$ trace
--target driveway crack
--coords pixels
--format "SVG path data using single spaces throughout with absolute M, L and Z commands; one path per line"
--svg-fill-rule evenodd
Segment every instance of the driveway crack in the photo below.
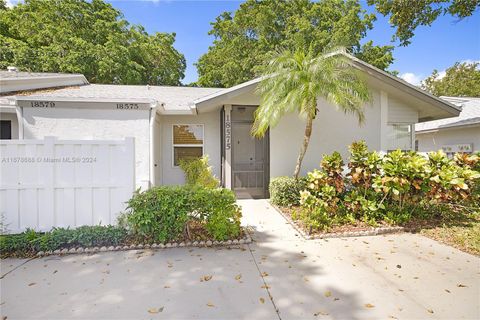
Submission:
M 279 310 L 275 303 L 272 295 L 269 289 L 269 287 L 260 269 L 252 250 L 251 249 L 250 245 L 247 245 L 250 253 L 257 269 L 259 274 L 261 277 L 264 284 L 264 287 L 267 292 L 267 293 L 277 315 L 279 320 L 282 320 Z
M 36 259 L 36 257 L 31 257 L 33 258 L 30 258 L 19 265 L 10 270 L 1 276 L 0 275 L 0 279 L 2 279 L 9 274 L 32 260 Z

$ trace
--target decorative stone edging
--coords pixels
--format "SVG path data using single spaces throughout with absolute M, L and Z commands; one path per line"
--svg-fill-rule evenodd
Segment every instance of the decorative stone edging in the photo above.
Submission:
M 245 238 L 223 241 L 211 241 L 213 240 L 202 241 L 170 242 L 163 244 L 136 244 L 120 246 L 84 247 L 58 249 L 53 251 L 41 251 L 36 254 L 37 257 L 56 255 L 91 253 L 132 250 L 145 249 L 165 249 L 170 248 L 193 247 L 202 247 L 223 246 L 249 244 L 253 241 L 250 234 L 246 233 Z
M 369 230 L 357 231 L 351 231 L 332 233 L 326 233 L 311 235 L 308 234 L 293 221 L 290 216 L 286 214 L 276 206 L 270 203 L 275 210 L 282 215 L 282 216 L 304 239 L 309 240 L 317 239 L 336 238 L 352 237 L 367 236 L 372 236 L 384 234 L 389 234 L 401 232 L 405 231 L 405 227 L 383 227 L 373 228 Z

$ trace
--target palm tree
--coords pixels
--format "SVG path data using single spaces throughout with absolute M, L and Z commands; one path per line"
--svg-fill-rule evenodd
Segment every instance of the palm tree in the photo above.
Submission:
M 261 102 L 255 113 L 255 120 L 252 129 L 252 134 L 257 137 L 262 137 L 268 129 L 276 126 L 285 114 L 294 112 L 307 121 L 303 141 L 297 161 L 293 177 L 298 178 L 304 156 L 308 147 L 312 131 L 312 125 L 317 113 L 317 99 L 320 97 L 333 104 L 340 110 L 346 113 L 352 113 L 357 116 L 360 124 L 364 121 L 363 105 L 371 99 L 370 93 L 366 84 L 357 70 L 353 67 L 350 59 L 344 54 L 345 50 L 341 49 L 325 52 L 317 56 L 313 54 L 311 50 L 284 51 L 269 63 L 263 75 L 263 79 L 257 87 L 257 91 L 261 97 Z

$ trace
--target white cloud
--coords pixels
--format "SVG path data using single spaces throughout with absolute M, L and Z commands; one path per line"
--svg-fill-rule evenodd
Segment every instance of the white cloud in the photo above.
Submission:
M 424 78 L 423 76 L 415 74 L 415 73 L 408 72 L 406 73 L 400 74 L 400 78 L 414 85 L 419 86 Z

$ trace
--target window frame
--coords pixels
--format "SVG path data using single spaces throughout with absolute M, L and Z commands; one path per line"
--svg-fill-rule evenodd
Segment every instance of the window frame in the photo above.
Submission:
M 179 168 L 179 166 L 175 164 L 175 147 L 201 147 L 202 149 L 202 157 L 204 156 L 205 146 L 205 125 L 202 123 L 173 123 L 171 129 L 171 141 L 172 147 L 171 151 L 172 153 L 172 157 L 171 155 L 172 163 L 171 161 L 172 168 Z M 202 144 L 175 144 L 174 141 L 175 141 L 174 136 L 174 130 L 175 126 L 201 126 L 202 130 Z
M 403 149 L 399 148 L 391 149 L 389 143 L 390 145 L 390 141 L 388 139 L 388 132 L 387 135 L 387 145 L 386 147 L 387 153 L 399 149 L 403 151 L 414 151 L 415 149 L 415 138 L 416 140 L 415 131 L 415 124 L 402 122 L 389 122 L 388 124 L 387 122 L 387 127 L 392 126 L 407 126 L 409 127 L 410 135 L 410 149 Z

